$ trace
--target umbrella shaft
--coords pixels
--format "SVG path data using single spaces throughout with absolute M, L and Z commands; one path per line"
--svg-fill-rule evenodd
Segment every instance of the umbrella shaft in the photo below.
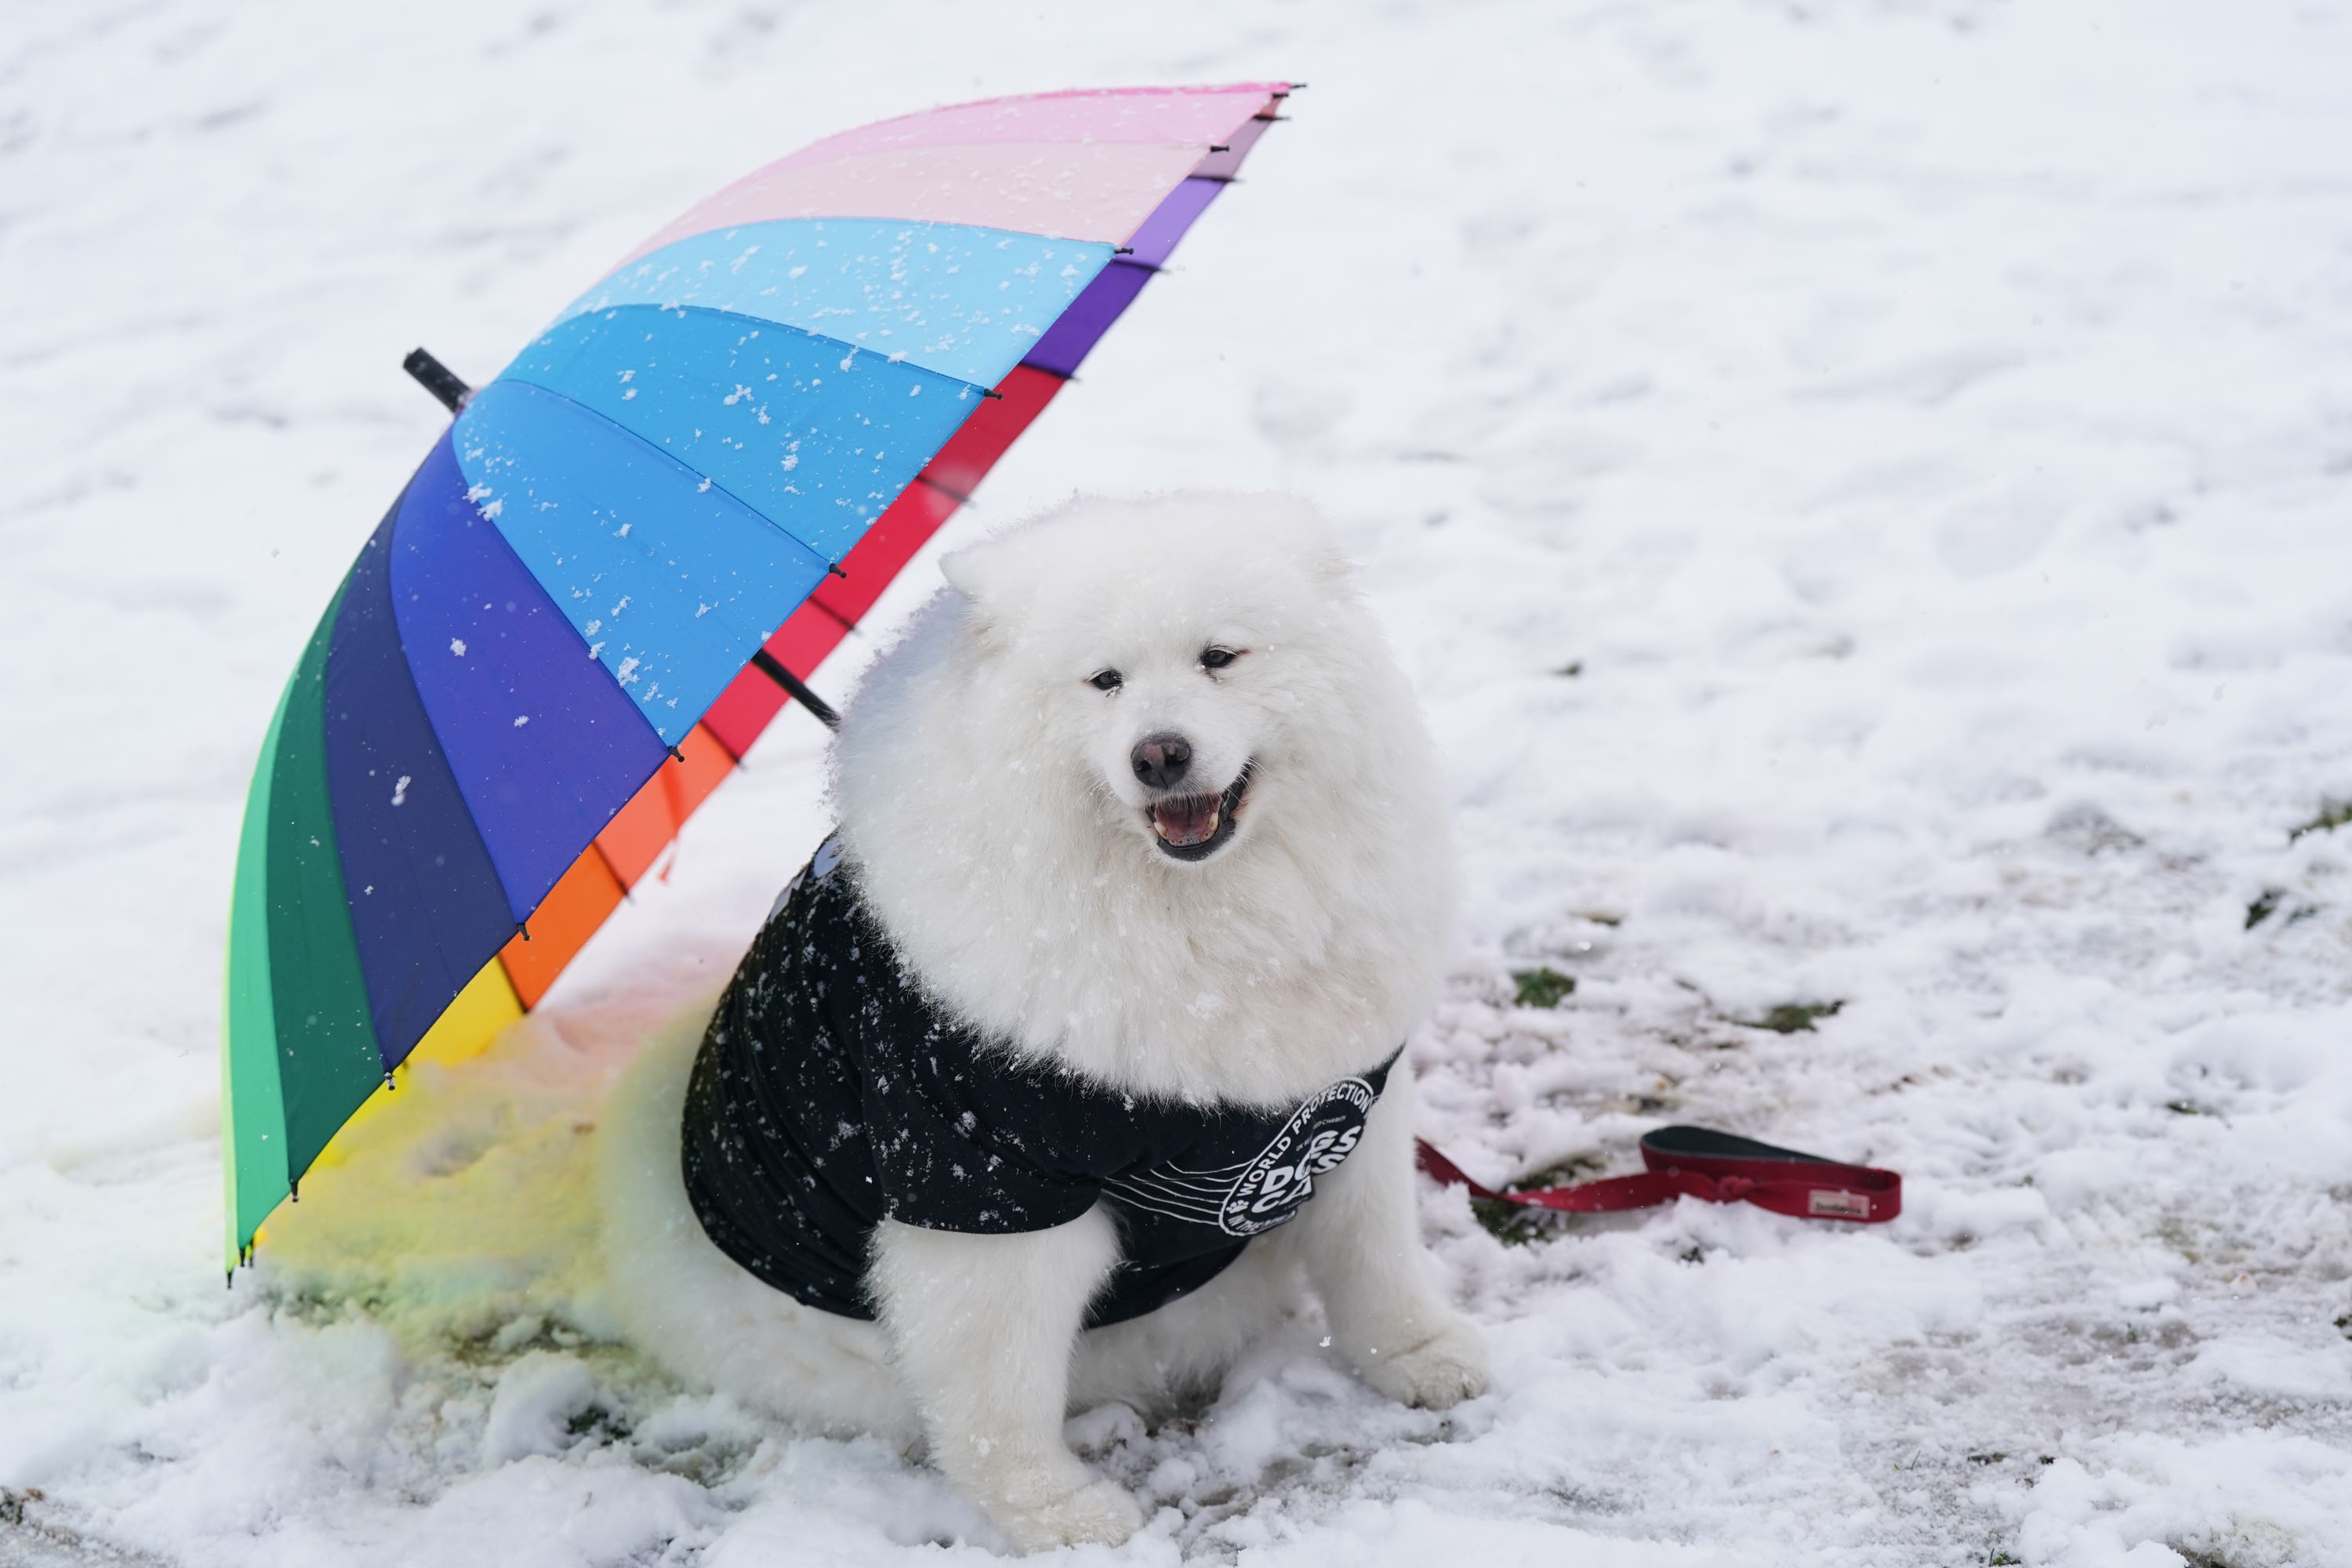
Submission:
M 762 648 L 753 654 L 752 663 L 829 728 L 838 728 L 839 717 L 836 711 L 803 684 L 778 660 Z

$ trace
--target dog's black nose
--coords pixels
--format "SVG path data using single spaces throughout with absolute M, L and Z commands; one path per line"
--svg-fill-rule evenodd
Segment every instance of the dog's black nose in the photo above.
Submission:
M 1163 732 L 1146 737 L 1134 747 L 1131 759 L 1136 776 L 1148 786 L 1157 790 L 1171 789 L 1185 777 L 1192 752 L 1188 742 L 1174 733 Z

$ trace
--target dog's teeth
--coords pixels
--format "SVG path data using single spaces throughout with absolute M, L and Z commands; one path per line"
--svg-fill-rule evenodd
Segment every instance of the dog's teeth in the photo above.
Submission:
M 1221 824 L 1222 813 L 1217 809 L 1213 809 L 1208 817 L 1204 837 L 1213 836 L 1218 829 Z
M 1150 818 L 1153 828 L 1158 837 L 1163 840 L 1167 839 L 1168 834 L 1166 827 L 1160 821 L 1155 812 Z

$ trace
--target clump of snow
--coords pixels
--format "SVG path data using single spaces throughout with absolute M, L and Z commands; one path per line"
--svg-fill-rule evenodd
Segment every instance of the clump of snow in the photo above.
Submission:
M 566 1448 L 574 1420 L 588 1411 L 594 1398 L 594 1380 L 590 1368 L 575 1357 L 533 1350 L 505 1367 L 499 1377 L 484 1426 L 481 1459 L 485 1467 L 495 1467 L 533 1455 L 552 1456 Z M 493 1350 L 507 1348 L 499 1342 L 508 1337 L 503 1331 L 492 1340 Z
M 790 711 L 532 1021 L 464 1068 L 418 1068 L 226 1290 L 218 1268 L 217 1014 L 222 919 L 254 746 L 320 606 L 446 419 L 396 367 L 418 340 L 476 382 L 686 201 L 819 134 L 933 102 L 1077 83 L 1305 74 L 1314 84 L 938 549 L 1084 488 L 1286 484 L 1332 510 L 1431 713 L 1455 784 L 1466 916 L 1448 998 L 1413 1044 L 1428 1131 L 1483 1180 L 1631 1169 L 1640 1130 L 1690 1120 L 1905 1172 L 1905 1217 L 1861 1231 L 1703 1205 L 1490 1231 L 1457 1192 L 1425 1196 L 1435 1268 L 1494 1340 L 1494 1391 L 1444 1416 L 1387 1405 L 1331 1366 L 1311 1318 L 1274 1337 L 1209 1406 L 1156 1426 L 1118 1408 L 1080 1416 L 1070 1436 L 1151 1515 L 1122 1562 L 2220 1565 L 2352 1563 L 2352 579 L 2343 568 L 2352 441 L 2344 393 L 2352 18 L 2329 6 L 1929 3 L 1679 10 L 1554 0 L 1198 15 L 1051 3 L 1033 18 L 915 4 L 557 11 L 493 5 L 234 10 L 176 3 L 26 14 L 5 42 L 7 209 L 0 389 L 17 740 L 1 778 L 9 1093 L 0 1103 L 0 1562 L 725 1563 L 987 1559 L 985 1528 L 935 1475 L 879 1443 L 814 1440 L 662 1377 L 614 1341 L 599 1307 L 583 1177 L 599 1089 L 650 1017 L 720 973 L 824 828 L 816 726 Z M 875 614 L 886 629 L 937 581 L 927 554 Z M 875 637 L 852 640 L 814 683 L 845 691 Z M 1519 973 L 1573 979 L 1548 1008 L 1518 1005 Z

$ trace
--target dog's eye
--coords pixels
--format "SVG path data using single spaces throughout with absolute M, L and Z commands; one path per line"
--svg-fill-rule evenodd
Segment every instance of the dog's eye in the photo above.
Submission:
M 1123 682 L 1122 675 L 1115 669 L 1106 668 L 1090 677 L 1088 683 L 1097 689 L 1107 692 L 1119 689 Z
M 1214 646 L 1203 650 L 1200 657 L 1200 662 L 1203 668 L 1210 669 L 1220 669 L 1231 665 L 1238 656 L 1234 650 Z

